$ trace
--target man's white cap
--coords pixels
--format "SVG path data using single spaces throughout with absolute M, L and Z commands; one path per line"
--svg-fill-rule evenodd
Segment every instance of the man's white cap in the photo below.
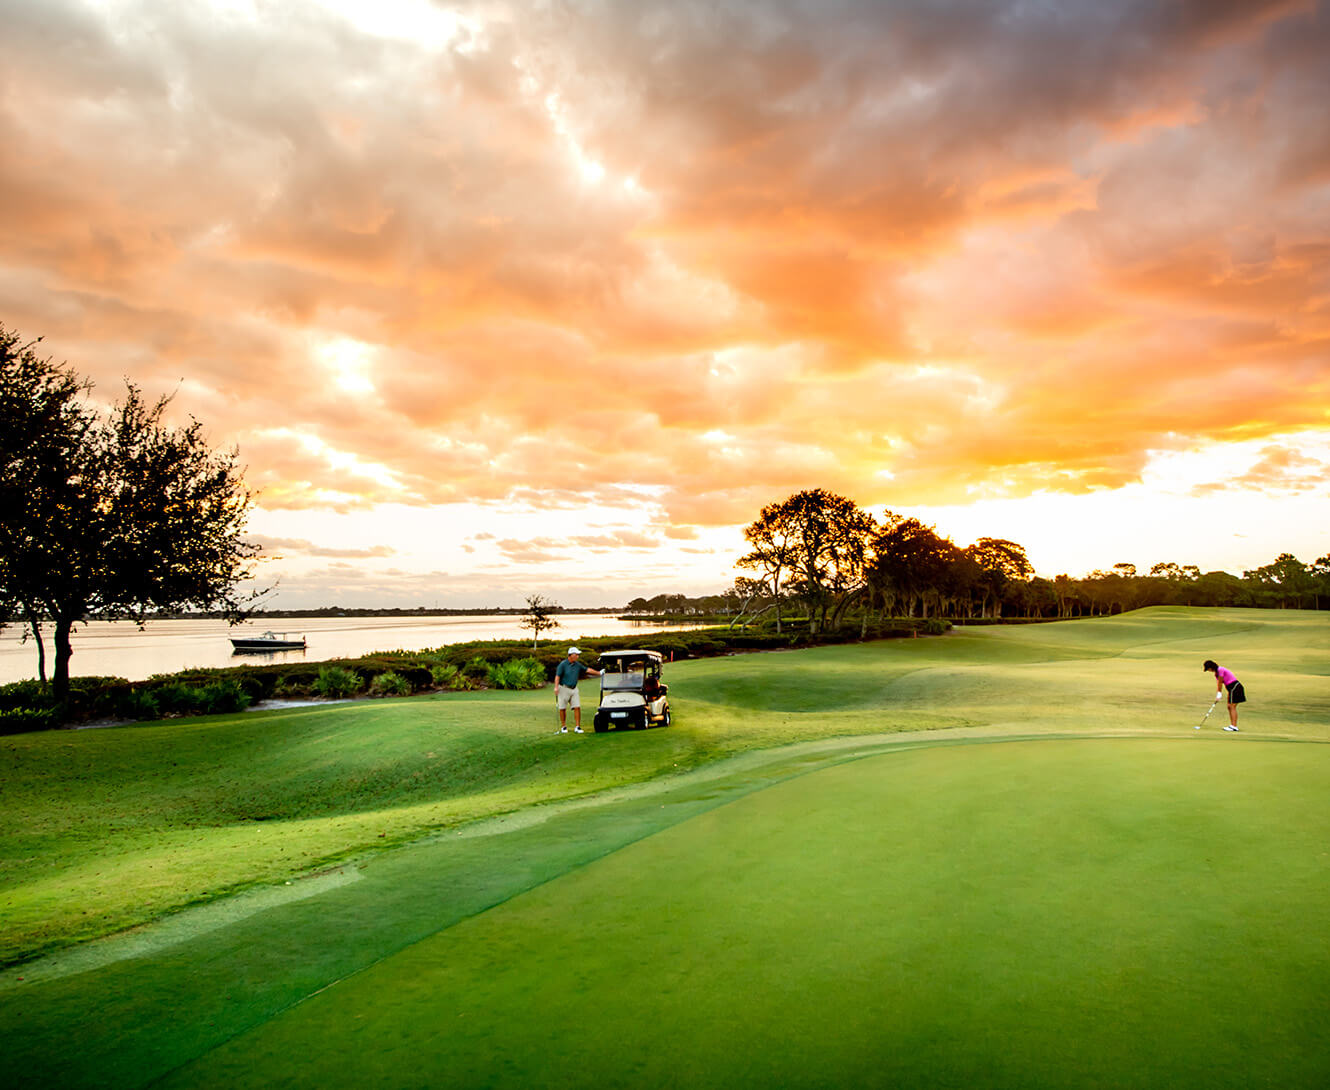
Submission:
M 567 654 L 571 655 L 574 654 L 580 654 L 580 649 L 575 646 L 570 646 L 568 650 Z

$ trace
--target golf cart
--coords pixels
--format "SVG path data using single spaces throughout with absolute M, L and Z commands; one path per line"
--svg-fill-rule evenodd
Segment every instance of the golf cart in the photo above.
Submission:
M 600 703 L 593 720 L 595 732 L 604 732 L 612 728 L 644 729 L 655 726 L 668 726 L 671 720 L 666 686 L 660 679 L 664 659 L 659 653 L 647 650 L 621 650 L 601 653 L 597 666 L 602 672 L 600 679 Z

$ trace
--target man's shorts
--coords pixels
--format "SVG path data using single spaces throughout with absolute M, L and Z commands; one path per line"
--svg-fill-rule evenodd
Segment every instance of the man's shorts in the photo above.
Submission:
M 565 710 L 569 708 L 580 709 L 580 696 L 578 688 L 571 688 L 560 683 L 556 687 L 556 709 Z
M 1228 693 L 1227 699 L 1228 703 L 1235 704 L 1246 702 L 1246 698 L 1242 683 L 1240 681 L 1236 681 L 1227 687 Z

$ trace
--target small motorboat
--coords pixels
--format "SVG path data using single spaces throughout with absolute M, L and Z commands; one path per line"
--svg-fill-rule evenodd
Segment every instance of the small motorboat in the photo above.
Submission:
M 261 636 L 241 637 L 232 637 L 231 641 L 235 652 L 241 653 L 282 651 L 287 650 L 302 650 L 306 648 L 306 641 L 303 635 L 296 638 L 289 638 L 287 633 L 276 633 L 266 630 Z

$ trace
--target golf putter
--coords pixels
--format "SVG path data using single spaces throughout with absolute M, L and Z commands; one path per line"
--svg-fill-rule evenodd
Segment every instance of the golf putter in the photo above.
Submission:
M 1219 702 L 1218 697 L 1216 698 L 1204 715 L 1200 723 L 1197 724 L 1194 729 L 1199 730 Z

